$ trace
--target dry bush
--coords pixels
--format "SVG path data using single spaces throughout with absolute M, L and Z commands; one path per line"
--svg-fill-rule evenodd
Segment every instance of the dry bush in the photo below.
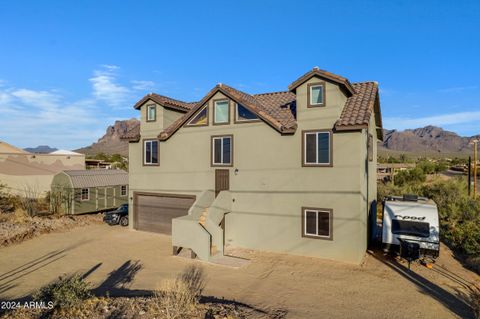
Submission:
M 205 282 L 202 268 L 195 266 L 188 266 L 177 278 L 164 281 L 161 286 L 160 290 L 155 293 L 156 304 L 157 310 L 161 313 L 163 318 L 172 319 L 187 317 L 187 314 L 194 314 L 198 312 L 198 306 L 201 295 L 205 285 Z

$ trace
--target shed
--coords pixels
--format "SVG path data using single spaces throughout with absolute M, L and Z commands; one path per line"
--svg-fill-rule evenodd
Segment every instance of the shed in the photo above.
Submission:
M 51 188 L 51 205 L 53 210 L 63 209 L 63 212 L 69 214 L 78 214 L 94 212 L 112 209 L 128 202 L 128 173 L 122 170 L 113 170 L 98 169 L 94 170 L 66 170 L 54 176 Z

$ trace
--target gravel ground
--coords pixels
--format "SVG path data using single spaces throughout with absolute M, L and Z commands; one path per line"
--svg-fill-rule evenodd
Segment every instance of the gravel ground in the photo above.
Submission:
M 45 233 L 64 231 L 77 227 L 95 224 L 102 223 L 103 214 L 97 214 L 73 216 L 64 216 L 28 217 L 13 213 L 11 214 L 0 214 L 0 247 L 10 246 L 8 245 L 16 244 Z

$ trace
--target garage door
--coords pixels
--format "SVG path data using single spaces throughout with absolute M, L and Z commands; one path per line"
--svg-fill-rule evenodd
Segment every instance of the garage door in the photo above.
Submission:
M 187 215 L 189 209 L 195 201 L 195 196 L 177 195 L 163 195 L 142 193 L 140 194 L 134 194 L 134 211 L 135 229 L 145 231 L 167 234 L 171 234 L 171 220 L 174 218 Z

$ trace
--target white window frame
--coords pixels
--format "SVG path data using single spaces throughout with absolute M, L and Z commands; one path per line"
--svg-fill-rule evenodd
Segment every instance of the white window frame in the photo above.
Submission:
M 333 224 L 331 220 L 332 218 L 332 210 L 320 209 L 304 208 L 303 211 L 303 218 L 304 222 L 303 235 L 307 237 L 316 237 L 326 239 L 332 239 L 332 231 L 331 227 Z M 319 235 L 318 233 L 319 213 L 328 213 L 329 218 L 328 221 L 328 236 L 323 235 Z M 316 215 L 315 234 L 309 233 L 307 231 L 307 212 L 314 212 Z
M 208 104 L 207 104 L 201 108 L 189 121 L 186 125 L 187 126 L 194 126 L 192 127 L 199 126 L 208 126 L 209 124 L 209 119 Z M 206 124 L 196 124 L 192 123 L 193 119 L 194 121 L 198 115 L 205 110 L 206 108 Z
M 258 121 L 260 120 L 257 114 L 256 114 L 243 105 L 236 103 L 235 106 L 235 122 L 251 122 Z M 240 105 L 255 115 L 257 117 L 254 119 L 241 119 L 239 118 L 239 114 L 238 109 Z
M 310 101 L 309 101 L 311 106 L 317 106 L 324 105 L 325 103 L 325 88 L 324 84 L 316 84 L 309 87 L 310 91 Z M 322 102 L 318 103 L 314 103 L 313 100 L 313 89 L 319 87 L 321 88 L 322 96 Z
M 126 195 L 127 197 L 128 192 L 127 187 L 126 185 L 122 185 L 121 188 L 121 196 L 125 197 Z
M 214 109 L 214 116 L 213 120 L 214 124 L 218 125 L 222 125 L 229 124 L 230 122 L 230 101 L 226 99 L 221 99 L 223 100 L 218 100 L 214 101 L 213 105 Z M 226 101 L 227 107 L 227 117 L 226 121 L 221 122 L 217 121 L 217 115 L 218 113 L 216 107 L 218 102 L 219 103 L 225 103 Z
M 233 136 L 231 135 L 228 135 L 224 136 L 215 136 L 211 138 L 211 143 L 212 143 L 211 147 L 212 155 L 211 153 L 212 159 L 212 166 L 232 166 L 233 164 Z M 223 152 L 223 140 L 227 138 L 231 139 L 230 140 L 230 163 L 224 163 Z M 215 140 L 221 140 L 220 146 L 221 148 L 220 152 L 221 158 L 221 162 L 219 163 L 215 162 Z
M 156 121 L 157 112 L 156 109 L 156 105 L 152 104 L 148 105 L 147 106 L 147 114 L 146 119 L 149 123 L 150 122 Z M 150 109 L 154 109 L 154 119 L 150 118 Z
M 88 188 L 82 188 L 80 192 L 80 197 L 81 201 L 89 201 L 90 199 L 90 189 Z M 84 198 L 83 194 L 84 195 L 83 191 L 86 190 L 87 190 L 87 196 L 88 197 Z
M 160 162 L 159 155 L 159 144 L 158 140 L 155 140 L 151 139 L 149 140 L 144 140 L 143 151 L 143 164 L 147 166 L 150 165 L 155 165 L 155 166 L 159 165 L 159 160 Z M 153 143 L 153 142 L 157 143 L 157 162 L 155 163 L 152 162 L 153 156 L 153 147 L 151 147 L 150 160 L 151 161 L 147 161 L 147 152 L 146 154 L 147 147 L 147 143 Z
M 333 144 L 331 138 L 332 140 L 332 132 L 328 130 L 319 130 L 317 131 L 314 130 L 310 131 L 304 131 L 303 134 L 303 166 L 332 166 L 332 148 Z M 319 156 L 318 137 L 319 134 L 328 134 L 328 162 L 319 162 L 318 160 Z M 307 162 L 307 135 L 316 135 L 316 153 L 315 162 Z

